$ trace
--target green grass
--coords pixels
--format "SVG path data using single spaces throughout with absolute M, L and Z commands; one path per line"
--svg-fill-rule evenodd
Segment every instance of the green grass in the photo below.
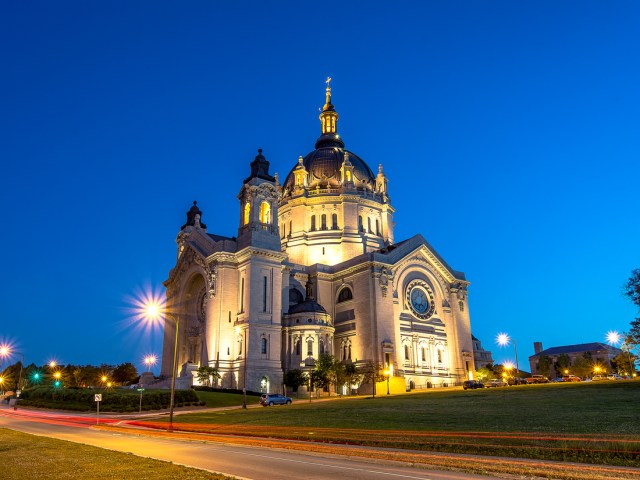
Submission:
M 6 429 L 0 429 L 0 458 L 2 458 L 0 476 L 4 480 L 32 479 L 65 480 L 73 478 L 85 478 L 95 480 L 163 480 L 168 478 L 178 480 L 231 480 L 233 478 L 196 469 L 178 466 L 168 462 L 146 459 L 129 454 L 111 451 L 95 447 L 54 439 L 30 435 Z
M 312 403 L 297 400 L 292 406 L 179 415 L 174 422 L 186 430 L 205 431 L 208 427 L 219 433 L 227 431 L 239 434 L 415 449 L 445 451 L 640 466 L 640 380 L 590 383 L 533 385 L 481 390 L 441 390 L 409 395 L 368 397 Z M 465 435 L 464 432 L 494 432 L 487 435 Z M 502 433 L 523 433 L 515 437 Z M 388 433 L 372 432 L 385 429 Z M 234 426 L 226 430 L 225 425 Z
M 207 407 L 220 407 L 241 406 L 243 403 L 243 395 L 241 394 L 219 392 L 197 391 L 196 392 L 200 400 L 205 402 Z M 247 405 L 257 404 L 259 401 L 259 397 L 250 395 L 247 395 Z

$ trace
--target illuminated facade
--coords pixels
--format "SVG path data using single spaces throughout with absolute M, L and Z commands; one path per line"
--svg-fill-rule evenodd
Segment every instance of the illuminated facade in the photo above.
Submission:
M 299 158 L 282 184 L 269 173 L 269 163 L 259 151 L 239 192 L 239 225 L 237 238 L 208 234 L 195 201 L 178 236 L 178 259 L 165 284 L 167 291 L 167 310 L 173 319 L 179 319 L 178 362 L 183 377 L 191 381 L 190 372 L 203 363 L 219 368 L 222 387 L 280 391 L 284 372 L 291 369 L 311 369 L 321 353 L 330 353 L 340 360 L 361 364 L 371 362 L 393 371 L 393 376 L 403 378 L 408 388 L 455 383 L 467 378 L 475 370 L 465 275 L 452 269 L 419 234 L 398 243 L 394 239 L 393 209 L 382 164 L 375 175 L 362 159 L 346 149 L 337 127 L 338 114 L 331 102 L 331 90 L 328 80 L 325 103 L 320 115 L 321 133 L 312 152 Z M 171 318 L 165 328 L 162 373 L 170 377 L 175 333 Z

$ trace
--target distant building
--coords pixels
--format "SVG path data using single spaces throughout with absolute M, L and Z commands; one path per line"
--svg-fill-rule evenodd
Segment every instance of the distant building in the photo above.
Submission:
M 552 365 L 555 364 L 559 357 L 565 354 L 570 358 L 572 365 L 578 357 L 583 357 L 587 354 L 590 354 L 591 358 L 595 364 L 601 365 L 608 369 L 611 364 L 611 360 L 620 354 L 622 350 L 607 344 L 597 342 L 573 345 L 553 347 L 543 350 L 541 342 L 534 342 L 534 348 L 535 354 L 529 357 L 529 361 L 532 374 L 538 374 L 538 361 L 541 356 L 547 356 L 551 361 Z M 555 372 L 552 366 L 552 376 L 558 376 L 562 372 Z
M 473 352 L 474 358 L 475 368 L 478 370 L 489 365 L 493 365 L 494 362 L 491 351 L 486 350 L 482 347 L 481 342 L 479 339 L 472 335 Z

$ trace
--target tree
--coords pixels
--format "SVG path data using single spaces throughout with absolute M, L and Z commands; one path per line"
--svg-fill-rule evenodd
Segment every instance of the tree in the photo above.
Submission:
M 381 373 L 383 369 L 383 365 L 377 362 L 368 361 L 360 368 L 359 372 L 362 376 L 362 382 L 366 384 L 372 383 L 373 391 L 373 395 L 375 398 L 376 390 L 375 383 L 385 380 L 385 376 Z
M 115 382 L 123 385 L 133 383 L 139 376 L 137 370 L 135 366 L 129 362 L 124 362 L 126 363 L 121 364 L 114 368 L 112 374 L 112 378 Z
M 630 300 L 633 303 L 640 308 L 640 269 L 633 270 L 630 278 L 629 278 L 624 286 L 624 293 Z
M 311 377 L 313 386 L 320 388 L 324 388 L 330 384 L 332 380 L 332 374 L 334 362 L 335 361 L 333 355 L 327 354 L 321 354 L 315 363 L 315 367 Z
M 587 352 L 581 356 L 576 357 L 571 368 L 571 373 L 576 375 L 580 377 L 590 377 L 592 373 L 593 369 L 593 361 L 589 352 Z
M 619 374 L 624 374 L 628 375 L 633 373 L 635 370 L 635 361 L 637 357 L 629 352 L 624 351 L 618 355 L 611 360 L 612 368 L 615 371 Z
M 548 356 L 544 355 L 539 355 L 536 369 L 537 373 L 545 376 L 549 377 L 551 372 L 552 366 L 552 361 Z
M 494 379 L 495 378 L 495 374 L 493 370 L 493 368 L 489 368 L 489 367 L 493 367 L 492 365 L 488 365 L 476 370 L 476 371 L 475 375 L 476 379 L 482 382 Z
M 345 376 L 346 382 L 349 387 L 349 394 L 351 394 L 351 386 L 359 384 L 362 380 L 362 376 L 359 372 L 355 364 L 351 362 L 345 363 Z
M 571 358 L 566 354 L 559 355 L 554 364 L 554 368 L 556 376 L 561 376 L 565 374 L 565 370 L 570 369 L 571 365 Z
M 200 383 L 203 383 L 207 386 L 211 387 L 220 377 L 218 370 L 214 367 L 203 365 L 198 368 L 196 373 L 196 377 Z
M 291 387 L 293 391 L 297 393 L 300 386 L 306 385 L 309 379 L 308 375 L 300 369 L 294 369 L 287 371 L 284 375 L 283 381 L 285 385 Z

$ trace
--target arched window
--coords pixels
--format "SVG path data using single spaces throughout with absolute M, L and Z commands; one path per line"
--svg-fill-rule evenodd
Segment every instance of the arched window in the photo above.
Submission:
M 319 342 L 319 354 L 324 354 L 325 352 L 324 343 L 321 339 Z
M 363 222 L 363 217 L 360 215 L 358 218 L 358 228 L 360 232 L 364 231 Z
M 299 340 L 297 340 L 295 344 L 295 351 L 296 355 L 300 356 L 301 354 L 301 341 Z
M 292 221 L 290 221 L 289 224 L 289 236 L 293 235 L 292 234 Z
M 353 295 L 351 289 L 347 287 L 344 287 L 339 293 L 337 303 L 345 302 L 346 301 L 351 300 L 353 299 Z
M 338 229 L 338 225 L 337 214 L 333 213 L 335 214 L 332 214 L 332 228 L 333 230 L 337 230 Z
M 243 225 L 247 225 L 249 223 L 250 215 L 250 208 L 251 210 L 250 202 L 246 202 L 244 207 L 243 224 Z
M 260 206 L 260 222 L 266 224 L 267 224 L 271 222 L 271 209 L 269 203 L 265 201 L 263 201 Z
M 343 351 L 342 360 L 346 360 L 347 358 L 347 346 L 345 343 L 343 346 Z
M 349 344 L 348 347 L 348 355 L 347 359 L 350 360 L 351 360 L 352 356 L 351 355 L 351 344 Z
M 410 360 L 410 354 L 409 347 L 410 346 L 406 345 L 404 347 L 405 356 L 405 360 Z
M 424 347 L 421 349 L 422 357 L 422 361 L 425 362 L 426 362 L 426 350 Z
M 311 231 L 315 231 L 316 229 L 316 220 L 315 215 L 312 215 L 311 218 L 311 225 L 310 229 Z
M 286 236 L 286 225 L 287 224 L 283 223 L 281 225 L 281 238 L 285 238 Z
M 267 353 L 267 349 L 268 343 L 267 339 L 263 337 L 261 340 L 261 354 L 265 354 Z
M 379 220 L 377 218 L 376 220 L 376 235 L 379 236 L 380 236 Z
M 442 363 L 443 362 L 442 355 L 442 350 L 438 349 L 437 352 L 437 359 L 438 363 Z
M 371 226 L 371 218 L 366 219 L 368 220 L 368 233 L 373 233 Z
M 347 182 L 351 182 L 352 178 L 351 176 L 351 172 L 350 170 L 346 170 L 345 174 L 345 178 Z
M 307 355 L 309 356 L 313 356 L 313 341 L 312 339 L 308 339 L 307 342 Z
M 322 214 L 321 217 L 321 230 L 326 230 L 327 228 L 327 219 L 326 214 Z

